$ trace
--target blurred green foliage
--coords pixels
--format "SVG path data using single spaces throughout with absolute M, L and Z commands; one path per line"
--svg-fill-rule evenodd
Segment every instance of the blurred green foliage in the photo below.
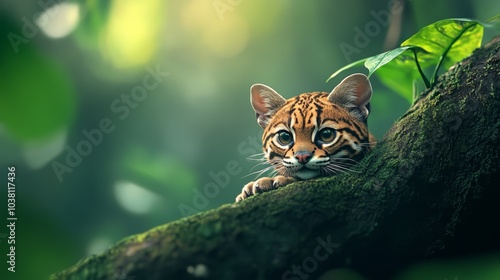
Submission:
M 394 280 L 418 280 L 422 279 L 435 280 L 467 280 L 471 279 L 486 280 L 493 280 L 500 279 L 500 255 L 496 254 L 497 255 L 470 256 L 466 258 L 442 260 L 434 260 L 421 263 L 414 265 L 398 275 Z
M 69 124 L 73 119 L 75 112 L 75 94 L 71 84 L 71 80 L 61 67 L 35 51 L 31 48 L 25 48 L 23 55 L 15 56 L 7 56 L 1 65 L 1 69 L 4 81 L 3 85 L 3 92 L 0 96 L 0 119 L 7 132 L 20 141 L 25 141 L 43 138 L 61 129 L 66 130 Z
M 449 10 L 430 9 L 419 2 L 404 2 L 404 8 L 392 25 L 380 25 L 363 47 L 348 55 L 340 48 L 341 43 L 355 44 L 355 29 L 363 30 L 374 20 L 373 13 L 387 10 L 387 1 L 318 1 L 314 3 L 281 0 L 275 1 L 218 1 L 225 5 L 214 5 L 215 1 L 186 0 L 108 1 L 5 1 L 0 4 L 0 62 L 1 75 L 0 110 L 0 167 L 16 165 L 18 177 L 16 191 L 18 225 L 17 232 L 18 273 L 4 278 L 4 268 L 0 273 L 2 279 L 46 279 L 49 274 L 67 267 L 86 255 L 100 252 L 125 237 L 182 217 L 179 207 L 183 203 L 200 212 L 231 202 L 246 182 L 254 178 L 248 175 L 255 164 L 246 158 L 260 152 L 260 131 L 249 103 L 249 87 L 254 83 L 266 83 L 288 98 L 307 91 L 330 91 L 343 77 L 324 82 L 332 71 L 360 58 L 372 56 L 392 48 L 424 26 L 443 18 L 461 17 L 485 19 L 498 13 L 500 2 L 491 0 L 471 1 L 441 1 Z M 408 102 L 373 78 L 374 93 L 369 127 L 379 140 L 396 119 L 407 110 Z M 195 196 L 209 183 L 221 184 L 212 176 L 226 170 L 229 162 L 235 162 L 240 171 L 228 177 L 228 185 L 201 207 L 196 207 Z M 95 131 L 105 119 L 115 128 L 110 133 L 102 131 L 102 141 L 93 141 L 84 131 Z M 150 69 L 171 73 L 168 77 L 157 81 Z M 0 235 L 1 262 L 5 264 L 5 239 Z M 54 168 L 55 162 L 65 168 L 59 179 Z M 112 104 L 128 107 L 127 117 Z M 6 188 L 0 188 L 1 198 L 5 198 Z M 1 210 L 0 220 L 5 221 L 5 211 Z

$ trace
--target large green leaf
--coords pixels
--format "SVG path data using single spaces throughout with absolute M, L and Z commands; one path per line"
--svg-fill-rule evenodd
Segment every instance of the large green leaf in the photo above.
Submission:
M 397 48 L 369 58 L 365 61 L 364 65 L 369 71 L 368 77 L 370 77 L 376 70 L 390 62 L 395 58 L 402 54 L 404 52 L 408 50 L 412 46 L 407 46 L 403 47 Z
M 424 85 L 427 84 L 425 76 L 420 71 L 415 59 L 415 52 L 417 57 L 419 66 L 423 70 L 432 66 L 435 61 L 432 56 L 424 50 L 417 47 L 413 47 L 406 50 L 381 67 L 375 73 L 382 83 L 409 101 L 410 105 L 413 101 L 413 86 L 416 81 Z
M 338 75 L 340 73 L 350 68 L 361 65 L 362 64 L 368 59 L 366 58 L 359 60 L 351 63 L 341 68 L 332 74 L 327 80 L 327 82 L 331 79 Z
M 341 72 L 345 70 L 359 65 L 364 62 L 364 66 L 369 70 L 368 76 L 370 77 L 375 72 L 381 81 L 388 87 L 406 99 L 411 103 L 413 99 L 413 84 L 416 79 L 418 79 L 420 74 L 417 66 L 415 60 L 414 52 L 418 53 L 417 54 L 420 67 L 429 67 L 435 60 L 424 50 L 414 46 L 403 46 L 371 57 L 359 60 L 341 68 L 331 75 L 328 80 L 334 77 Z
M 332 74 L 327 80 L 327 81 L 335 77 L 341 72 L 353 67 L 358 66 L 364 63 L 364 65 L 369 71 L 368 78 L 378 69 L 391 61 L 402 53 L 411 48 L 412 47 L 406 46 L 408 47 L 402 47 L 395 49 L 370 57 L 359 60 L 351 63 L 341 68 Z
M 379 69 L 376 73 L 376 75 L 383 84 L 407 100 L 409 104 L 412 104 L 414 97 L 413 84 L 420 81 L 418 71 L 414 71 L 409 68 L 398 68 L 395 63 L 391 63 Z
M 423 81 L 427 87 L 432 86 L 436 78 L 441 65 L 447 68 L 468 56 L 477 48 L 481 45 L 484 28 L 480 22 L 468 19 L 448 19 L 436 22 L 423 28 L 414 35 L 402 43 L 401 47 L 367 58 L 357 61 L 346 66 L 335 72 L 330 79 L 342 71 L 364 62 L 365 67 L 369 70 L 368 77 L 378 70 L 377 75 L 383 83 L 404 97 L 411 102 L 413 97 L 413 85 L 420 75 Z M 430 82 L 424 74 L 425 70 L 431 66 L 435 66 L 433 76 Z M 491 19 L 494 22 L 496 18 Z
M 480 22 L 468 19 L 446 19 L 434 23 L 423 28 L 414 35 L 402 43 L 401 46 L 416 46 L 424 50 L 431 55 L 433 61 L 437 64 L 433 78 L 436 78 L 439 69 L 441 65 L 447 68 L 468 56 L 477 48 L 481 45 L 483 34 L 483 27 Z

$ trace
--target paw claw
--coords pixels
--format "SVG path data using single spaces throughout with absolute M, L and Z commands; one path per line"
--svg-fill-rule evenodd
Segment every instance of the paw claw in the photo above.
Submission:
M 243 187 L 242 191 L 236 198 L 237 202 L 256 194 L 260 193 L 279 188 L 297 180 L 291 177 L 278 176 L 274 178 L 269 178 L 267 177 L 256 180 L 258 181 L 248 183 Z

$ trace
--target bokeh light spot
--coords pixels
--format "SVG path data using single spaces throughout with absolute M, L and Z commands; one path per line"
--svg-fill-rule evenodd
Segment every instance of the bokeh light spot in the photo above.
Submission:
M 136 214 L 144 214 L 148 213 L 157 205 L 161 202 L 161 197 L 158 195 L 132 182 L 128 181 L 118 181 L 114 186 L 114 191 L 115 197 L 118 202 L 123 208 L 129 212 Z
M 139 66 L 147 63 L 156 51 L 160 35 L 159 31 L 162 25 L 163 1 L 159 0 L 146 0 L 142 1 L 128 0 L 113 1 L 107 26 L 100 39 L 101 47 L 101 51 L 104 57 L 108 59 L 118 68 L 123 68 Z
M 76 3 L 59 3 L 45 10 L 36 20 L 37 25 L 46 36 L 53 38 L 62 38 L 70 34 L 77 26 L 80 20 L 80 6 Z

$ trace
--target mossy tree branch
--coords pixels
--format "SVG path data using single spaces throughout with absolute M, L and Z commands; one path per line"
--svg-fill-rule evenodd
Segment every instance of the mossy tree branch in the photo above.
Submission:
M 500 191 L 498 187 L 500 150 L 499 146 L 500 112 L 500 40 L 498 37 L 440 77 L 434 88 L 425 93 L 404 116 L 400 118 L 374 151 L 362 162 L 359 173 L 344 174 L 335 177 L 294 183 L 281 189 L 258 195 L 236 204 L 226 204 L 217 209 L 169 223 L 124 240 L 102 254 L 88 258 L 53 276 L 54 279 L 117 279 L 116 270 L 132 279 L 193 279 L 201 277 L 205 279 L 303 279 L 306 274 L 313 279 L 328 269 L 350 267 L 372 278 L 385 279 L 404 266 L 427 257 L 478 252 L 500 248 L 495 239 L 500 235 L 498 218 L 490 220 L 487 215 L 498 210 Z M 294 269 L 300 269 L 302 276 Z

